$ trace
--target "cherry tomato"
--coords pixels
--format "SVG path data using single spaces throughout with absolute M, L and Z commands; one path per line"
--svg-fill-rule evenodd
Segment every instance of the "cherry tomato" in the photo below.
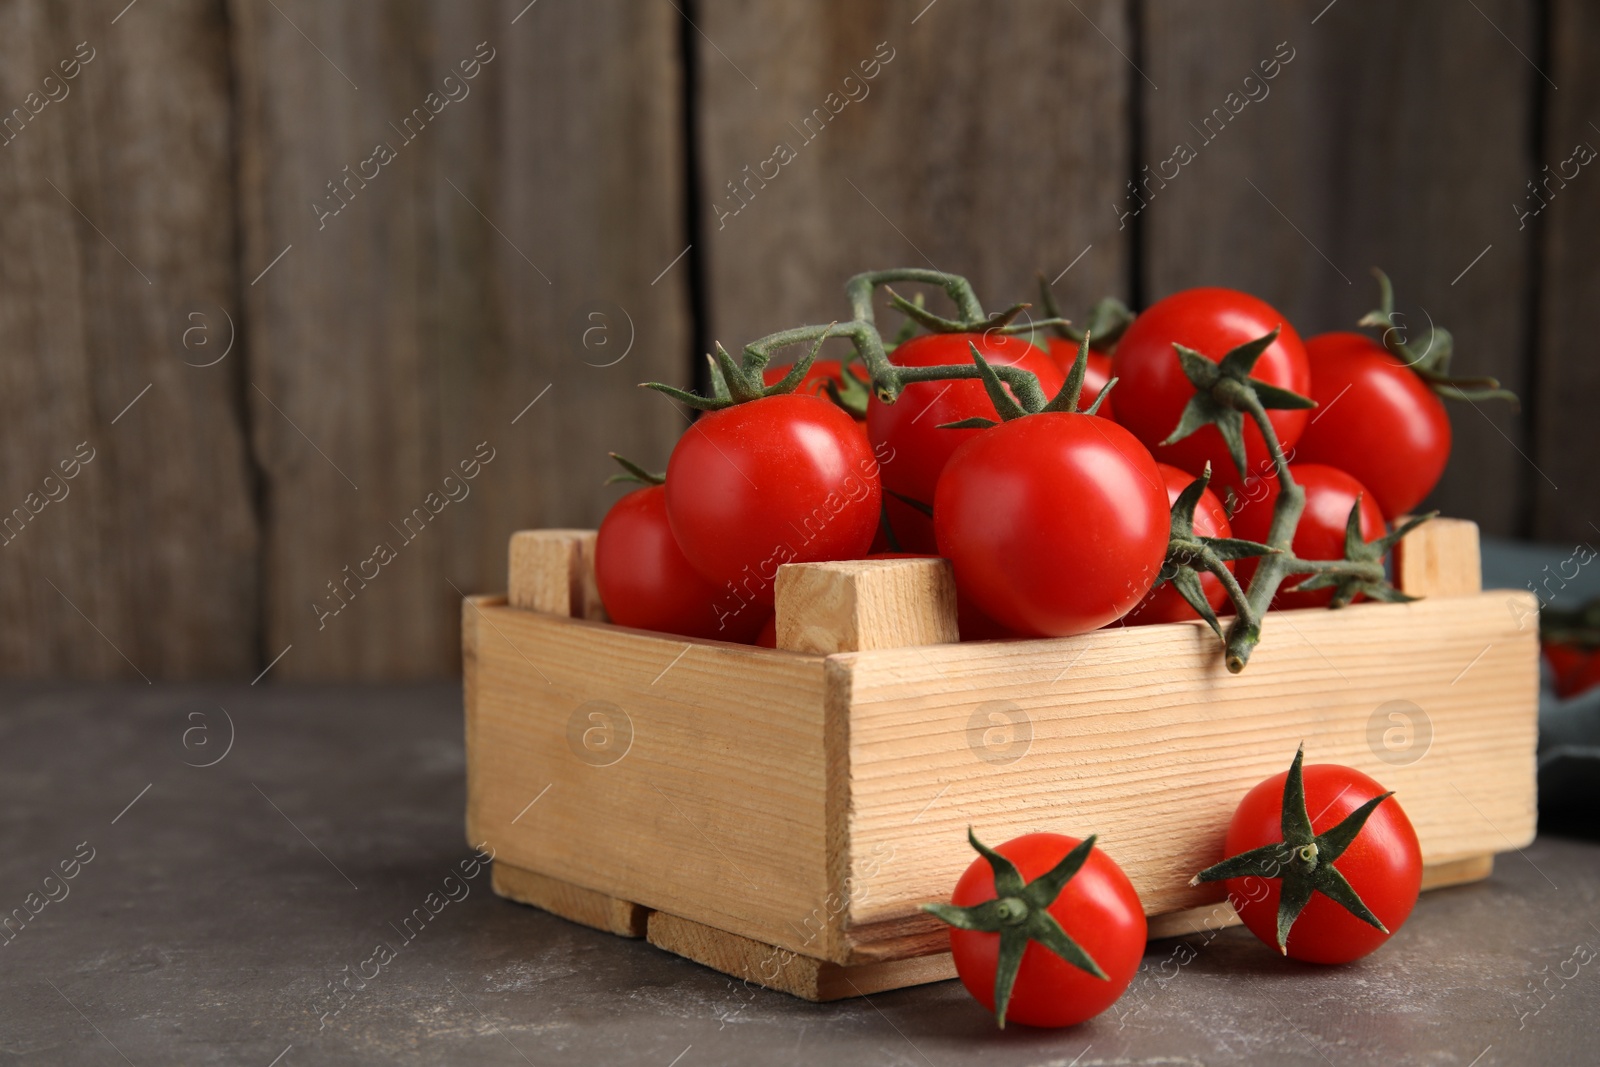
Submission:
M 1575 697 L 1600 685 L 1600 651 L 1585 653 L 1581 659 L 1561 680 L 1558 685 L 1558 694 L 1564 698 Z
M 1565 691 L 1561 694 L 1565 697 L 1575 697 L 1600 685 L 1600 652 L 1590 654 L 1566 679 Z
M 1345 529 L 1352 506 L 1360 499 L 1360 531 L 1364 541 L 1371 541 L 1383 535 L 1385 528 L 1381 509 L 1359 481 L 1339 469 L 1318 464 L 1292 463 L 1289 471 L 1306 492 L 1306 505 L 1291 545 L 1296 556 L 1308 560 L 1332 560 L 1344 558 Z M 1252 482 L 1246 490 L 1246 499 L 1231 519 L 1234 537 L 1265 543 L 1280 487 L 1276 476 Z M 1333 600 L 1333 588 L 1302 592 L 1280 591 L 1271 603 L 1274 608 L 1324 607 Z M 1238 560 L 1236 571 L 1242 584 L 1247 584 L 1256 571 L 1257 559 Z M 1287 588 L 1302 579 L 1291 575 L 1282 585 Z
M 932 518 L 890 493 L 885 491 L 884 502 L 888 522 L 900 551 L 916 554 L 937 555 Z M 873 544 L 873 553 L 895 551 L 886 534 L 881 529 Z M 887 469 L 888 464 L 884 463 L 882 469 Z
M 882 473 L 884 488 L 931 505 L 940 473 L 957 448 L 983 431 L 977 429 L 955 430 L 939 429 L 941 425 L 974 417 L 999 418 L 981 381 L 970 379 L 909 384 L 895 404 L 885 404 L 874 395 L 868 402 L 867 431 L 874 446 L 891 450 L 885 454 Z M 919 335 L 896 348 L 890 358 L 896 365 L 912 367 L 973 364 L 971 348 L 973 344 L 992 365 L 1015 365 L 1036 375 L 1046 397 L 1054 396 L 1064 383 L 1064 376 L 1047 354 L 1019 336 L 954 333 Z
M 1396 798 L 1391 797 L 1379 804 L 1333 866 L 1389 932 L 1377 930 L 1319 891 L 1314 893 L 1290 930 L 1285 954 L 1300 961 L 1334 964 L 1359 959 L 1383 944 L 1406 921 L 1420 892 L 1422 860 L 1416 833 Z M 1341 765 L 1315 765 L 1303 767 L 1305 805 L 1314 832 L 1320 835 L 1336 826 L 1364 803 L 1387 792 L 1381 785 L 1362 772 Z M 1244 797 L 1231 820 L 1224 849 L 1228 857 L 1283 841 L 1282 810 L 1286 771 L 1261 782 Z M 1226 880 L 1229 898 L 1246 926 L 1267 944 L 1276 948 L 1281 879 L 1250 876 Z
M 1209 425 L 1171 446 L 1160 445 L 1175 429 L 1194 389 L 1182 370 L 1173 345 L 1178 342 L 1217 362 L 1232 349 L 1281 327 L 1279 336 L 1256 361 L 1251 377 L 1305 396 L 1312 382 L 1303 342 L 1284 316 L 1264 302 L 1248 294 L 1224 288 L 1198 288 L 1178 292 L 1159 301 L 1137 317 L 1118 342 L 1111 373 L 1120 380 L 1114 394 L 1118 422 L 1128 427 L 1162 461 L 1198 475 L 1209 461 L 1213 472 L 1212 487 L 1221 499 L 1225 487 L 1236 487 L 1243 481 L 1217 428 Z M 1284 450 L 1293 448 L 1308 420 L 1307 410 L 1270 409 L 1267 414 Z M 1247 416 L 1244 431 L 1248 469 L 1253 472 L 1270 470 L 1270 456 L 1259 431 Z
M 1071 1026 L 1101 1013 L 1121 996 L 1137 971 L 1147 940 L 1147 922 L 1138 896 L 1122 869 L 1096 846 L 1047 911 L 1107 975 L 1104 980 L 1075 966 L 1035 941 L 1026 945 L 1005 1016 L 1007 1021 L 1042 1027 Z M 950 928 L 951 950 L 961 981 L 972 996 L 993 1013 L 1000 934 Z M 1076 838 L 1050 833 L 1032 833 L 1010 840 L 994 850 L 1012 862 L 1026 883 L 1053 869 L 1080 841 Z M 981 855 L 967 868 L 956 885 L 951 902 L 958 907 L 971 907 L 997 898 L 992 867 Z
M 1590 658 L 1590 653 L 1577 646 L 1561 642 L 1541 642 L 1543 657 L 1550 665 L 1558 694 L 1565 696 L 1567 679 Z
M 878 465 L 870 446 L 849 415 L 829 401 L 813 396 L 785 394 L 743 403 L 702 416 L 677 442 L 669 462 L 665 494 L 671 530 L 694 569 L 724 592 L 717 605 L 722 613 L 744 613 L 749 606 L 759 620 L 772 610 L 777 569 L 783 563 L 860 558 L 870 546 L 879 522 L 881 499 Z
M 1167 549 L 1170 521 L 1165 483 L 1148 451 L 1121 425 L 1081 414 L 1040 413 L 1005 422 L 971 438 L 951 459 L 938 483 L 934 507 L 935 535 L 941 554 L 952 561 L 959 592 L 998 624 L 1023 636 L 1066 636 L 1097 628 L 1124 616 L 1151 589 Z
M 1150 624 L 1198 619 L 1198 615 L 1171 583 L 1165 583 L 1153 589 L 1124 619 L 1127 624 Z M 1195 507 L 1193 530 L 1199 537 L 1230 538 L 1233 533 L 1222 504 L 1208 486 Z M 1169 507 L 1194 480 L 1194 476 L 1170 465 L 1158 463 L 1158 467 L 1165 484 Z M 1202 573 L 1200 579 L 1202 590 L 1213 610 L 1220 608 L 1227 599 L 1227 592 L 1218 578 L 1208 573 Z M 1226 565 L 1230 571 L 1234 569 L 1231 561 Z
M 665 487 L 656 484 L 627 493 L 612 506 L 600 525 L 595 550 L 595 575 L 602 602 L 612 622 L 620 625 L 699 638 L 741 642 L 749 640 L 758 617 L 748 613 L 720 617 L 714 606 L 722 592 L 693 568 L 675 541 L 668 522 Z
M 1296 461 L 1324 464 L 1346 471 L 1368 488 L 1386 518 L 1391 521 L 1412 511 L 1436 485 L 1448 461 L 1452 437 L 1450 421 L 1443 402 L 1416 373 L 1372 339 L 1359 333 L 1340 332 L 1319 335 L 1305 342 L 1311 370 L 1311 396 L 1318 404 L 1294 448 Z
M 769 616 L 752 643 L 758 646 L 773 649 L 777 648 L 775 615 Z
M 830 381 L 837 386 L 842 385 L 845 371 L 840 360 L 818 360 L 813 361 L 794 391 L 799 394 L 815 395 L 827 399 L 825 384 Z M 763 371 L 764 384 L 772 385 L 782 380 L 793 369 L 791 364 L 766 367 Z M 864 385 L 867 385 L 867 376 L 859 366 L 852 365 L 848 373 Z
M 1092 348 L 1087 356 L 1086 371 L 1078 406 L 1081 410 L 1091 406 L 1111 377 L 1112 357 Z M 1077 356 L 1078 344 L 1065 338 L 1049 337 L 1048 341 L 1050 357 L 1062 372 L 1063 378 L 1069 374 Z M 1113 397 L 1108 397 L 1096 413 L 1103 417 L 1112 418 L 1111 407 Z

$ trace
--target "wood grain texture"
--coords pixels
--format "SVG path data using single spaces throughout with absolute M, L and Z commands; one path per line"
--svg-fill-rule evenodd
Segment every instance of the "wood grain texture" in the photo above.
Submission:
M 1402 592 L 1419 597 L 1474 596 L 1482 591 L 1482 573 L 1478 526 L 1470 521 L 1435 517 L 1409 533 L 1397 546 L 1395 556 L 1395 584 Z
M 508 603 L 514 608 L 571 617 L 604 621 L 605 613 L 599 597 L 594 570 L 594 550 L 597 534 L 592 530 L 528 530 L 515 533 L 511 536 L 508 557 Z
M 267 652 L 294 645 L 277 670 L 285 677 L 402 678 L 450 673 L 459 655 L 452 606 L 462 590 L 496 587 L 508 534 L 532 526 L 594 525 L 614 491 L 603 488 L 610 448 L 656 463 L 683 423 L 671 405 L 634 387 L 642 379 L 685 380 L 690 358 L 685 272 L 656 276 L 684 247 L 678 18 L 668 5 L 381 4 L 233 1 L 232 7 L 242 144 L 240 163 L 245 272 L 247 285 L 253 434 L 264 471 Z M 370 164 L 380 143 L 394 154 L 389 163 Z M 465 479 L 461 463 L 481 462 L 476 479 Z M 386 545 L 393 561 L 367 564 Z
M 901 559 L 780 565 L 775 588 L 778 648 L 817 654 L 958 642 L 955 582 L 949 562 L 942 559 Z
M 196 367 L 225 351 L 236 306 L 226 31 L 220 6 L 153 0 L 112 25 L 121 3 L 54 4 L 25 0 L 0 6 L 0 263 L 0 426 L 6 464 L 0 478 L 0 597 L 8 608 L 0 622 L 0 674 L 124 679 L 246 675 L 256 662 L 257 578 L 251 472 L 239 416 L 239 350 L 214 367 Z M 63 460 L 77 477 L 63 478 Z
M 639 905 L 496 861 L 492 866 L 492 889 L 500 896 L 547 911 L 573 922 L 624 937 L 641 938 L 645 936 L 649 912 Z
M 469 598 L 463 608 L 467 688 L 468 834 L 489 843 L 504 863 L 801 952 L 810 943 L 807 926 L 826 914 L 822 658 L 712 642 L 697 642 L 513 609 L 491 598 Z
M 1429 317 L 1454 331 L 1457 372 L 1496 375 L 1512 390 L 1528 385 L 1526 291 L 1532 246 L 1508 205 L 1520 200 L 1529 172 L 1533 84 L 1540 77 L 1516 50 L 1536 55 L 1534 8 L 1511 0 L 1490 2 L 1345 0 L 1329 8 L 1324 0 L 1265 5 L 1239 0 L 1165 0 L 1145 5 L 1145 70 L 1158 88 L 1145 92 L 1142 162 L 1158 175 L 1141 216 L 1147 300 L 1195 285 L 1228 285 L 1259 294 L 1287 316 L 1304 336 L 1350 327 L 1376 300 L 1368 269 L 1379 265 L 1394 278 L 1407 326 L 1423 337 Z M 1524 532 L 1527 487 L 1541 478 L 1527 458 L 1526 424 L 1505 405 L 1450 403 L 1456 438 L 1450 467 L 1426 506 L 1479 522 L 1488 533 L 1506 537 Z M 1244 82 L 1283 42 L 1294 52 L 1258 102 L 1229 105 L 1264 87 Z M 1178 145 L 1190 145 L 1196 156 L 1162 187 L 1158 170 Z M 1226 118 L 1203 125 L 1214 108 Z
M 1275 613 L 1246 672 L 1230 677 L 1220 663 L 1214 639 L 1201 625 L 1166 625 L 1045 642 L 975 643 L 934 649 L 853 653 L 829 657 L 829 669 L 849 672 L 849 867 L 862 885 L 864 868 L 895 875 L 872 879 L 873 893 L 853 901 L 847 926 L 854 961 L 901 954 L 934 944 L 939 932 L 915 907 L 946 892 L 971 857 L 956 847 L 969 824 L 991 842 L 1036 830 L 1099 835 L 1129 875 L 1151 915 L 1196 907 L 1218 898 L 1217 887 L 1187 888 L 1188 876 L 1218 859 L 1227 819 L 1245 790 L 1284 767 L 1302 740 L 1313 762 L 1338 762 L 1362 769 L 1398 792 L 1430 862 L 1518 847 L 1533 838 L 1538 647 L 1532 630 L 1518 630 L 1515 610 L 1532 608 L 1528 594 L 1498 592 L 1390 605 Z M 1395 712 L 1412 730 L 1408 748 L 1387 747 Z
M 1590 161 L 1567 183 L 1560 178 L 1575 168 L 1562 165 L 1580 144 L 1600 151 L 1600 117 L 1593 104 L 1600 95 L 1600 73 L 1594 56 L 1600 37 L 1600 9 L 1581 0 L 1554 0 L 1549 6 L 1549 75 L 1560 90 L 1547 93 L 1543 157 L 1534 160 L 1526 177 L 1542 184 L 1549 174 L 1557 177 L 1540 186 L 1537 200 L 1522 189 L 1515 201 L 1525 210 L 1547 203 L 1527 224 L 1541 237 L 1543 254 L 1537 305 L 1540 344 L 1535 403 L 1535 457 L 1542 473 L 1531 478 L 1535 494 L 1532 535 L 1543 540 L 1595 543 L 1600 522 L 1600 477 L 1595 460 L 1593 413 L 1600 407 L 1600 362 L 1593 358 L 1594 337 L 1600 336 L 1600 266 L 1594 251 L 1600 238 L 1600 168 Z
M 651 944 L 745 981 L 816 1002 L 824 1002 L 956 978 L 954 963 L 948 952 L 904 959 L 846 966 L 796 953 L 662 912 L 649 914 L 648 937 Z
M 990 308 L 1036 297 L 1035 271 L 1054 277 L 1073 264 L 1056 288 L 1065 308 L 1083 311 L 1104 293 L 1125 294 L 1129 235 L 1106 208 L 1125 179 L 1129 140 L 1128 83 L 1134 75 L 1114 47 L 1130 50 L 1126 0 L 1085 0 L 1073 6 L 1033 0 L 1006 4 L 1003 15 L 975 0 L 895 0 L 886 3 L 708 0 L 696 5 L 700 157 L 699 199 L 708 287 L 709 335 L 732 346 L 801 322 L 828 322 L 844 314 L 842 282 L 857 271 L 894 266 L 935 267 L 969 276 Z M 762 165 L 781 143 L 795 154 L 763 183 Z M 888 59 L 870 81 L 862 81 L 860 63 L 872 61 L 881 43 Z

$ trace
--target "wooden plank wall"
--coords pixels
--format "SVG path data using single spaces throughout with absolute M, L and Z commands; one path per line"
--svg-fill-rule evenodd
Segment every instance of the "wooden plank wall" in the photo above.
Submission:
M 777 327 L 838 317 L 843 277 L 864 267 L 931 264 L 970 275 L 991 306 L 1031 296 L 1035 270 L 1051 275 L 1068 309 L 1107 293 L 1144 301 L 1189 284 L 1238 284 L 1274 301 L 1306 333 L 1349 325 L 1371 302 L 1368 266 L 1389 269 L 1414 320 L 1430 315 L 1455 330 L 1461 368 L 1499 375 L 1528 399 L 1520 414 L 1488 405 L 1456 411 L 1457 453 L 1434 503 L 1497 534 L 1590 540 L 1599 519 L 1588 410 L 1600 401 L 1600 377 L 1586 345 L 1600 299 L 1600 211 L 1587 166 L 1524 221 L 1526 183 L 1599 139 L 1595 13 L 1577 0 L 1219 2 L 906 0 L 630 3 L 250 0 L 14 0 L 0 11 L 0 319 L 0 511 L 23 508 L 0 547 L 0 675 L 41 677 L 194 678 L 361 679 L 439 676 L 456 669 L 458 592 L 502 587 L 505 536 L 521 526 L 594 524 L 615 491 L 602 488 L 609 448 L 660 466 L 684 418 L 634 385 L 645 379 L 692 380 L 697 353 L 715 337 L 733 346 Z M 1183 142 L 1196 154 L 1134 214 L 1125 185 Z M 1204 118 L 1246 90 L 1260 97 L 1208 130 Z M 748 180 L 783 144 L 792 155 L 771 180 Z M 1244 77 L 1277 58 L 1266 94 Z

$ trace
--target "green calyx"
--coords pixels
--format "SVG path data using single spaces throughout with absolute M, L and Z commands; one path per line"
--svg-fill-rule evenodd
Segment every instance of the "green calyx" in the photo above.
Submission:
M 1241 476 L 1248 476 L 1245 444 L 1243 435 L 1245 411 L 1251 399 L 1264 409 L 1307 409 L 1317 407 L 1314 400 L 1250 377 L 1250 373 L 1264 351 L 1274 343 L 1281 330 L 1280 326 L 1262 337 L 1245 343 L 1231 350 L 1217 363 L 1193 349 L 1174 342 L 1174 347 L 1184 373 L 1196 390 L 1183 411 L 1179 424 L 1161 444 L 1170 445 L 1185 438 L 1207 425 L 1214 425 L 1220 433 Z
M 1028 415 L 1050 412 L 1094 415 L 1109 396 L 1118 379 L 1109 380 L 1090 407 L 1080 413 L 1078 406 L 1087 369 L 1087 357 L 1090 345 L 1090 336 L 1086 332 L 1079 344 L 1077 355 L 1062 387 L 1052 398 L 1046 400 L 1035 376 L 1016 367 L 996 367 L 985 360 L 975 344 L 968 345 L 988 395 L 1002 421 L 1008 421 Z M 939 428 L 956 429 L 988 428 L 998 424 L 994 421 L 980 416 L 945 424 L 940 424 Z M 1015 397 L 1005 387 L 1006 382 L 1001 377 L 1001 371 L 1011 371 L 1025 375 L 1032 388 L 1020 388 L 1013 382 Z
M 1378 308 L 1369 312 L 1358 321 L 1359 326 L 1381 329 L 1380 343 L 1397 359 L 1404 363 L 1441 397 L 1466 401 L 1507 400 L 1518 408 L 1521 402 L 1514 393 L 1501 387 L 1499 381 L 1492 377 L 1453 377 L 1448 372 L 1453 353 L 1453 337 L 1448 331 L 1429 322 L 1427 338 L 1419 351 L 1405 340 L 1407 332 L 1395 311 L 1393 286 L 1387 274 L 1374 267 L 1372 272 L 1379 284 L 1380 299 Z
M 604 484 L 608 485 L 620 483 L 634 483 L 646 486 L 663 485 L 666 480 L 665 474 L 652 472 L 615 452 L 611 452 L 607 454 L 623 469 L 622 473 L 616 473 L 607 478 Z
M 1210 481 L 1211 469 L 1208 462 L 1202 475 L 1187 486 L 1172 505 L 1168 550 L 1157 579 L 1156 586 L 1169 581 L 1219 638 L 1223 636 L 1219 621 L 1205 595 L 1200 579 L 1201 570 L 1214 574 L 1231 593 L 1242 599 L 1244 595 L 1225 562 L 1277 553 L 1276 548 L 1242 539 L 1203 537 L 1194 532 L 1194 511 Z
M 1364 803 L 1333 828 L 1320 835 L 1314 834 L 1305 799 L 1302 744 L 1298 749 L 1285 782 L 1281 818 L 1282 841 L 1247 851 L 1203 870 L 1192 879 L 1190 885 L 1247 877 L 1282 880 L 1275 938 L 1280 953 L 1287 955 L 1287 941 L 1293 926 L 1314 892 L 1320 892 L 1362 921 L 1385 933 L 1390 933 L 1334 865 L 1361 831 L 1373 811 L 1394 793 L 1387 792 Z
M 1600 648 L 1600 597 L 1588 601 L 1578 608 L 1566 611 L 1547 608 L 1541 610 L 1539 614 L 1540 636 L 1543 641 L 1570 645 L 1585 649 Z
M 1121 301 L 1113 297 L 1104 297 L 1093 306 L 1082 330 L 1074 327 L 1071 321 L 1063 317 L 1049 284 L 1041 273 L 1037 275 L 1042 307 L 1048 317 L 1045 321 L 1056 335 L 1074 341 L 1082 341 L 1090 332 L 1095 337 L 1099 351 L 1113 347 L 1137 316 Z
M 1331 588 L 1335 591 L 1330 607 L 1337 608 L 1349 605 L 1358 594 L 1374 600 L 1397 603 L 1409 602 L 1419 599 L 1400 591 L 1387 581 L 1383 572 L 1382 560 L 1404 536 L 1423 523 L 1437 516 L 1437 511 L 1414 517 L 1385 535 L 1370 542 L 1363 541 L 1360 530 L 1361 498 L 1358 497 L 1349 514 L 1345 534 L 1344 563 L 1353 565 L 1344 567 L 1333 566 L 1316 572 L 1285 591 L 1302 592 Z M 1302 561 L 1314 565 L 1317 561 Z
M 1083 867 L 1097 839 L 1093 835 L 1078 844 L 1051 870 L 1025 885 L 1019 871 L 1010 860 L 979 842 L 969 826 L 969 841 L 992 868 L 996 898 L 971 907 L 929 903 L 921 909 L 962 930 L 996 933 L 1000 939 L 995 981 L 994 1006 L 997 1023 L 1002 1029 L 1018 971 L 1028 942 L 1037 942 L 1068 963 L 1103 981 L 1108 977 L 1091 955 L 1069 936 L 1049 910 L 1072 877 Z
M 736 361 L 719 342 L 714 347 L 715 354 L 707 357 L 711 365 L 712 396 L 705 397 L 658 382 L 643 383 L 644 387 L 657 390 L 697 410 L 713 411 L 772 396 L 792 393 L 798 386 L 818 354 L 822 344 L 839 324 L 831 323 L 824 327 L 808 326 L 772 335 L 746 346 L 741 360 Z M 771 361 L 772 354 L 783 347 L 808 341 L 813 342 L 810 350 L 795 362 L 785 377 L 770 386 L 765 383 L 763 373 Z

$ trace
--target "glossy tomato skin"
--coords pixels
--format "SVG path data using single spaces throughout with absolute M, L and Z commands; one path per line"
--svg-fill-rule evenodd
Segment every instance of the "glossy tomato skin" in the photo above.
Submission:
M 1091 348 L 1086 361 L 1086 371 L 1078 406 L 1080 410 L 1086 409 L 1093 404 L 1111 377 L 1112 357 Z M 1070 373 L 1077 356 L 1078 344 L 1064 338 L 1050 337 L 1047 341 L 1051 358 L 1062 372 L 1063 378 Z M 1113 397 L 1108 397 L 1095 414 L 1112 419 L 1111 405 Z
M 837 386 L 843 384 L 844 369 L 840 360 L 814 360 L 795 389 L 796 393 L 827 398 L 825 383 L 831 381 Z M 763 380 L 766 385 L 774 385 L 783 379 L 792 370 L 792 364 L 765 367 L 763 371 Z M 848 373 L 865 385 L 867 377 L 860 367 L 852 366 Z
M 1129 624 L 1151 624 L 1198 619 L 1198 615 L 1169 581 L 1153 589 L 1124 619 Z M 1202 537 L 1227 538 L 1233 536 L 1232 529 L 1220 500 L 1207 487 L 1196 506 L 1194 518 L 1194 532 Z M 1194 476 L 1170 465 L 1157 463 L 1164 482 L 1170 506 L 1194 480 Z M 1213 610 L 1220 608 L 1227 599 L 1227 592 L 1218 578 L 1208 573 L 1202 573 L 1200 579 L 1202 590 Z M 1231 562 L 1226 565 L 1230 571 L 1234 569 Z
M 1121 868 L 1096 846 L 1049 910 L 1068 934 L 1096 961 L 1108 977 L 1104 980 L 1080 970 L 1037 943 L 1027 944 L 1006 1013 L 1006 1021 L 1040 1027 L 1072 1026 L 1102 1012 L 1121 996 L 1137 971 L 1146 944 L 1147 924 L 1139 898 Z M 951 951 L 964 987 L 992 1013 L 999 934 L 950 928 Z M 1052 833 L 1032 833 L 1011 840 L 994 849 L 1015 865 L 1026 884 L 1051 870 L 1081 840 Z M 959 907 L 970 907 L 996 898 L 992 870 L 988 861 L 980 856 L 962 873 L 951 902 Z
M 1360 527 L 1363 540 L 1371 541 L 1383 535 L 1385 528 L 1382 512 L 1362 483 L 1339 469 L 1318 464 L 1292 463 L 1289 468 L 1296 482 L 1306 490 L 1306 504 L 1292 543 L 1295 556 L 1309 560 L 1343 559 L 1346 522 L 1356 499 L 1361 500 Z M 1232 518 L 1234 537 L 1264 543 L 1269 532 L 1272 513 L 1278 497 L 1279 482 L 1275 477 L 1251 483 L 1248 496 Z M 1279 592 L 1272 602 L 1274 609 L 1324 607 L 1333 600 L 1332 588 L 1303 592 Z M 1239 560 L 1236 571 L 1243 583 L 1248 583 L 1257 568 L 1255 559 Z M 1282 584 L 1286 588 L 1301 579 L 1293 575 Z
M 1292 928 L 1287 943 L 1287 956 L 1307 962 L 1335 964 L 1362 958 L 1383 944 L 1407 919 L 1420 892 L 1422 861 L 1416 833 L 1396 798 L 1382 802 L 1334 865 L 1389 931 L 1388 935 L 1362 921 L 1320 892 L 1314 893 Z M 1367 801 L 1387 791 L 1380 784 L 1357 770 L 1337 765 L 1304 766 L 1305 800 L 1315 834 L 1326 832 Z M 1261 782 L 1245 796 L 1230 823 L 1224 853 L 1230 856 L 1282 841 L 1281 810 L 1286 771 Z M 1247 926 L 1263 943 L 1276 947 L 1277 916 L 1281 881 L 1252 877 L 1227 880 L 1229 898 Z
M 1305 343 L 1311 369 L 1311 396 L 1319 403 L 1295 447 L 1295 460 L 1337 467 L 1352 475 L 1371 491 L 1385 517 L 1391 521 L 1415 508 L 1436 485 L 1446 466 L 1452 442 L 1451 424 L 1443 402 L 1414 372 L 1370 337 L 1352 332 L 1337 332 L 1315 336 Z
M 1237 487 L 1243 481 L 1218 430 L 1211 425 L 1168 447 L 1159 444 L 1175 430 L 1194 388 L 1183 373 L 1173 345 L 1178 342 L 1217 362 L 1236 346 L 1261 337 L 1281 325 L 1281 333 L 1256 362 L 1251 377 L 1305 396 L 1312 383 L 1303 342 L 1285 317 L 1268 304 L 1248 294 L 1224 288 L 1198 288 L 1178 292 L 1159 301 L 1137 317 L 1118 342 L 1111 373 L 1120 380 L 1115 391 L 1116 419 L 1149 447 L 1157 459 L 1198 475 L 1209 461 L 1213 472 L 1212 486 L 1221 498 L 1225 487 Z M 1306 410 L 1268 410 L 1269 419 L 1285 451 L 1294 447 L 1310 417 Z M 1248 471 L 1270 471 L 1270 456 L 1258 429 L 1246 417 L 1244 433 Z
M 982 430 L 945 430 L 939 426 L 973 417 L 998 418 L 981 381 L 970 379 L 909 384 L 895 404 L 885 404 L 874 395 L 868 402 L 867 430 L 873 445 L 883 451 L 883 487 L 927 504 L 932 502 L 940 473 L 957 448 Z M 1062 373 L 1047 354 L 1019 336 L 956 333 L 920 335 L 897 347 L 889 357 L 896 365 L 912 367 L 973 364 L 970 345 L 975 344 L 986 360 L 995 365 L 1014 365 L 1035 374 L 1046 397 L 1053 397 L 1065 382 Z
M 1170 523 L 1165 485 L 1150 453 L 1119 424 L 1081 414 L 1041 413 L 1005 422 L 970 439 L 951 459 L 936 489 L 934 524 L 939 553 L 952 561 L 959 592 L 996 623 L 1020 636 L 1068 636 L 1101 627 L 1127 614 L 1152 587 L 1166 552 Z
M 813 396 L 786 394 L 743 403 L 702 416 L 679 440 L 669 461 L 666 490 L 667 512 L 673 533 L 693 568 L 724 592 L 718 603 L 723 613 L 752 611 L 761 619 L 773 609 L 775 575 L 780 564 L 858 558 L 868 550 L 878 525 L 881 502 L 878 464 L 868 443 L 850 416 L 829 401 Z
M 649 486 L 626 494 L 610 508 L 599 529 L 595 550 L 595 576 L 601 599 L 612 622 L 619 625 L 698 638 L 744 642 L 753 634 L 750 615 L 720 618 L 714 607 L 720 590 L 696 571 L 680 549 L 669 527 L 664 486 Z

